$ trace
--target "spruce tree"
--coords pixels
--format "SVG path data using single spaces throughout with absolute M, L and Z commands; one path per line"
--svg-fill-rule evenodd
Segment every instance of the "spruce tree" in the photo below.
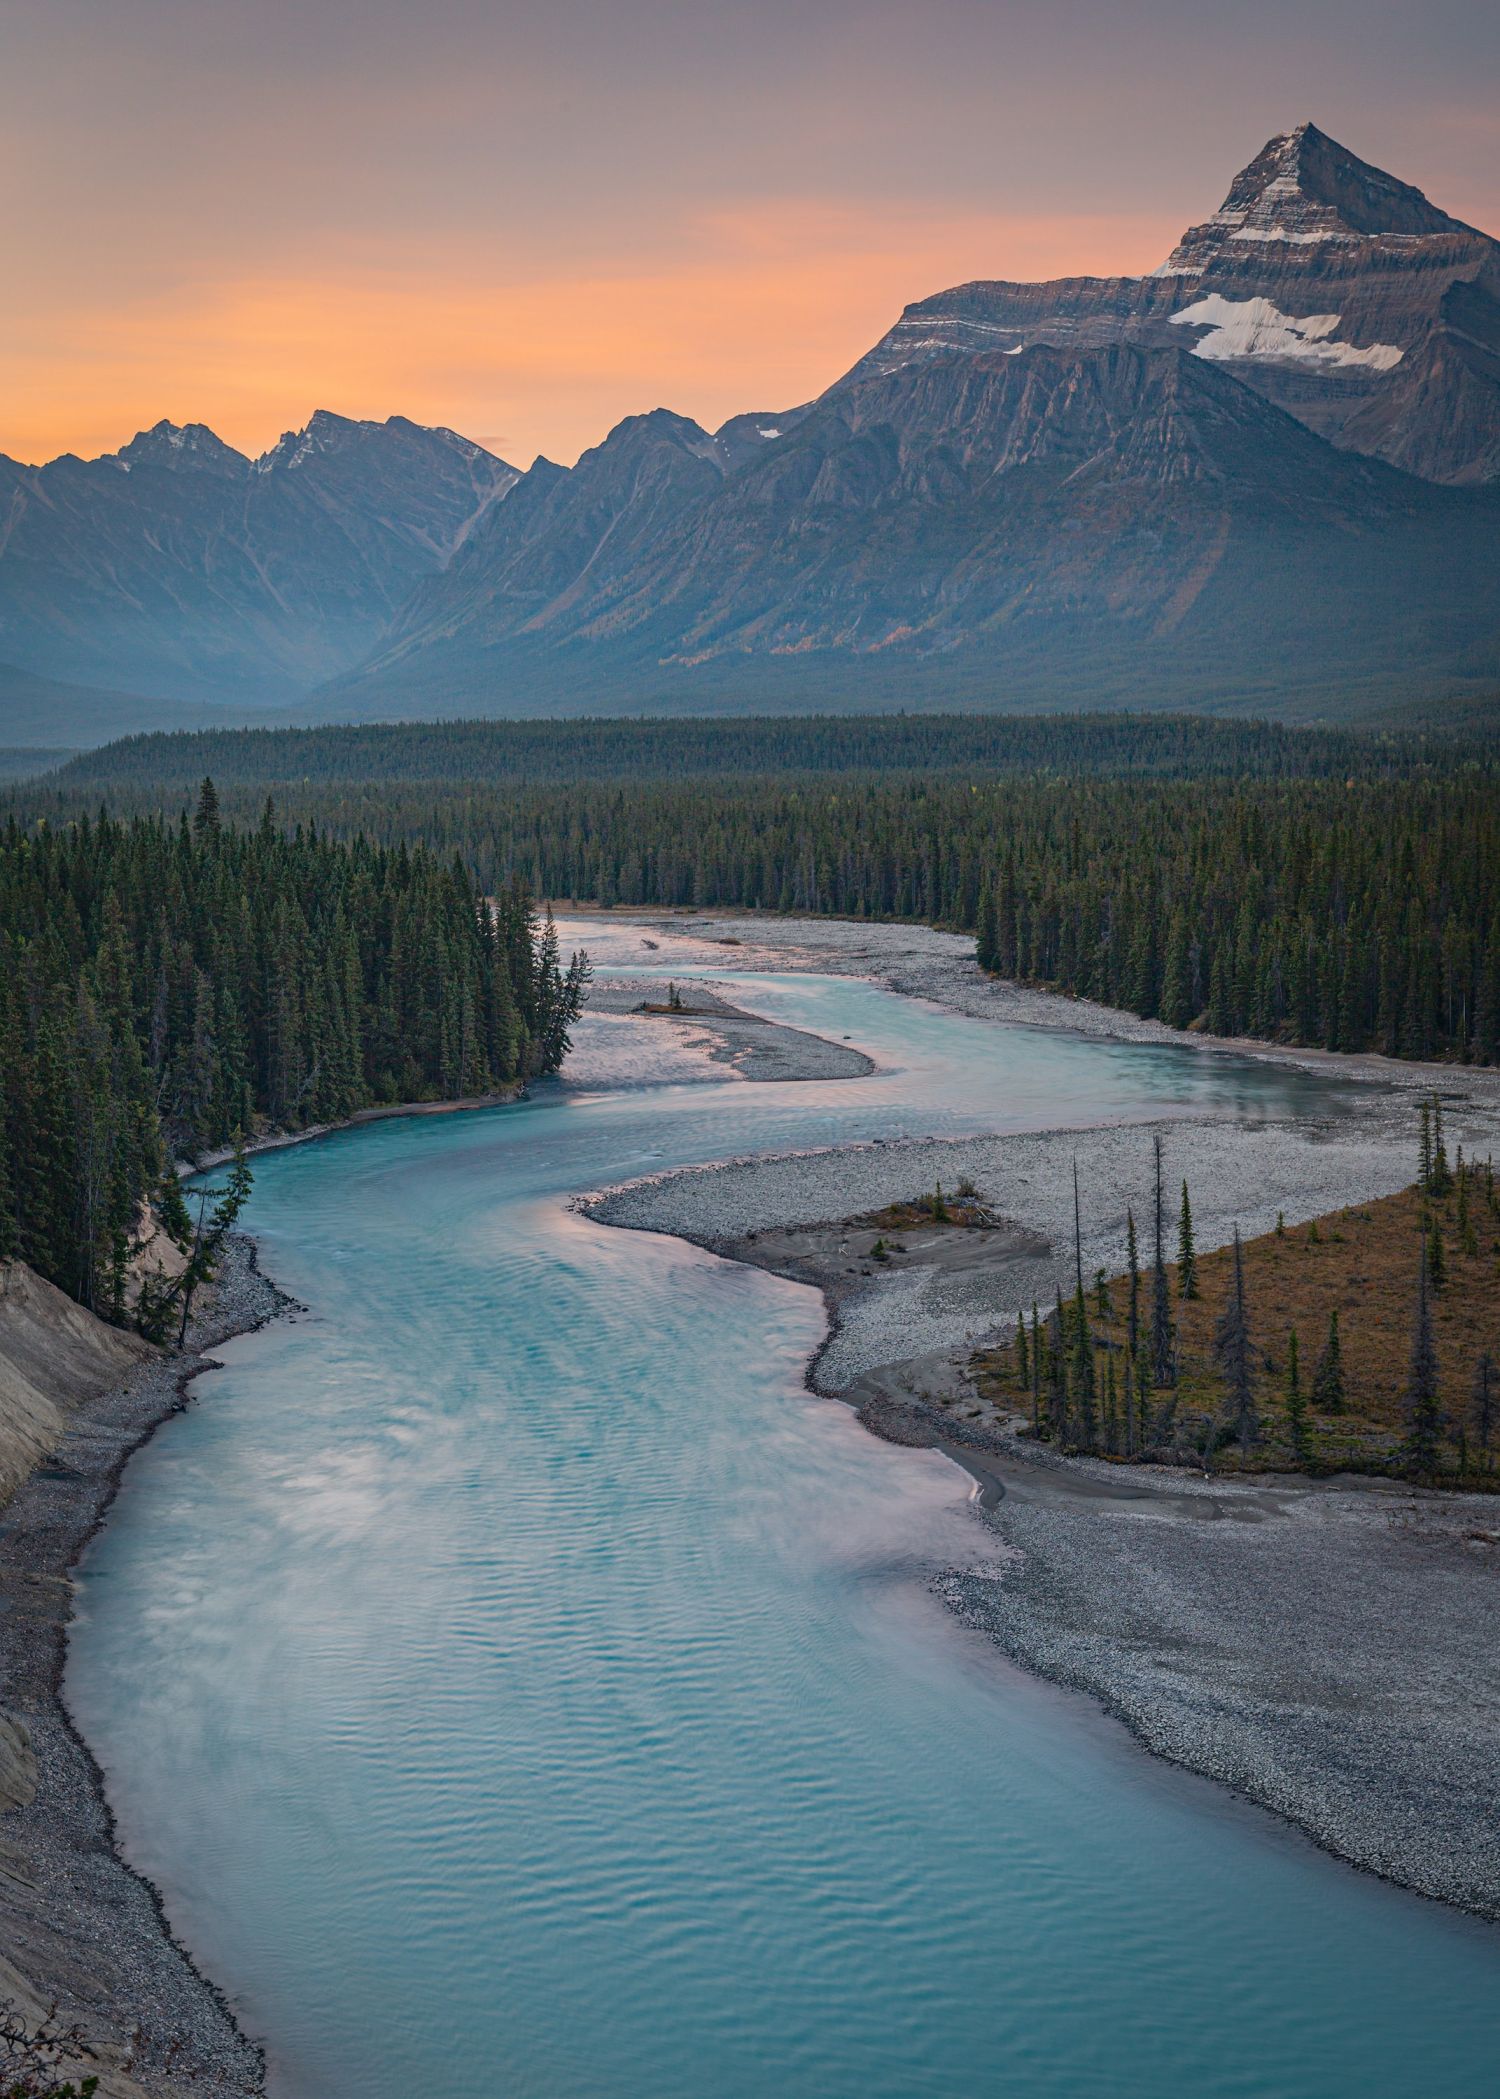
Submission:
M 1294 1460 L 1299 1466 L 1310 1462 L 1311 1449 L 1308 1431 L 1307 1408 L 1300 1380 L 1299 1345 L 1297 1332 L 1294 1326 L 1289 1332 L 1286 1378 L 1284 1397 L 1288 1439 Z
M 1016 1323 L 1016 1334 L 1014 1348 L 1014 1372 L 1016 1380 L 1023 1390 L 1029 1388 L 1031 1380 L 1030 1353 L 1028 1345 L 1024 1315 L 1018 1311 Z
M 1338 1313 L 1336 1309 L 1330 1313 L 1326 1342 L 1315 1370 L 1312 1391 L 1313 1405 L 1323 1414 L 1338 1414 L 1344 1412 L 1345 1390 Z
M 1144 1348 L 1137 1353 L 1134 1362 L 1134 1378 L 1140 1448 L 1144 1450 L 1150 1443 L 1151 1378 L 1146 1353 Z
M 1178 1246 L 1178 1285 L 1180 1298 L 1194 1301 L 1199 1295 L 1194 1236 L 1188 1188 L 1185 1178 L 1182 1183 Z
M 1252 1352 L 1244 1278 L 1243 1253 L 1239 1229 L 1236 1224 L 1233 1245 L 1232 1271 L 1229 1294 L 1215 1332 L 1215 1355 L 1227 1388 L 1232 1430 L 1239 1442 L 1242 1452 L 1247 1454 L 1261 1433 L 1255 1403 Z

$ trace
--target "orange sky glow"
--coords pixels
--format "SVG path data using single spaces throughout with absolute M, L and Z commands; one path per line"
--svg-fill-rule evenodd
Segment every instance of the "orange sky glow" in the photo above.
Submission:
M 1131 273 L 1153 268 L 1273 132 L 1308 118 L 1469 221 L 1500 231 L 1500 9 L 1454 0 L 1262 0 L 1251 10 L 1161 0 L 745 0 L 362 0 L 0 0 L 0 169 L 5 310 L 0 332 L 0 450 L 24 461 L 112 450 L 160 418 L 203 421 L 252 454 L 319 409 L 451 425 L 523 467 L 539 452 L 567 464 L 625 415 L 666 405 L 714 426 L 735 412 L 795 406 L 832 384 L 912 301 L 972 278 Z
M 204 277 L 113 307 L 106 318 L 62 296 L 0 342 L 0 386 L 8 451 L 27 461 L 112 450 L 160 416 L 209 422 L 223 439 L 255 455 L 319 406 L 362 417 L 399 413 L 457 428 L 523 467 L 540 451 L 568 463 L 624 415 L 665 404 L 713 426 L 741 410 L 788 408 L 822 391 L 880 335 L 910 298 L 979 275 L 1043 276 L 1148 269 L 1168 251 L 1179 229 L 1166 217 L 899 216 L 794 200 L 718 212 L 690 227 L 659 255 L 613 265 L 602 256 L 557 275 L 538 257 L 529 268 L 479 272 L 462 252 L 397 257 Z

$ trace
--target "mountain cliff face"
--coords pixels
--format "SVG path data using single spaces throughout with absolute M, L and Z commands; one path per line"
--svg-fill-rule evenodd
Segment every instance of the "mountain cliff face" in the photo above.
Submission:
M 1500 243 L 1438 210 L 1420 192 L 1364 163 L 1309 124 L 1274 139 L 1235 179 L 1220 210 L 1188 231 L 1158 271 L 1144 278 L 1065 279 L 1043 284 L 976 282 L 916 303 L 856 367 L 844 384 L 955 350 L 1012 350 L 1039 342 L 1078 346 L 1119 340 L 1161 347 L 1175 336 L 1332 440 L 1440 482 L 1463 484 L 1496 478 L 1495 431 L 1500 422 Z
M 185 699 L 287 699 L 359 661 L 421 578 L 442 566 L 477 513 L 516 479 L 514 470 L 456 434 L 393 418 L 385 424 L 354 422 L 322 411 L 257 461 L 248 460 L 201 425 L 158 424 L 115 453 L 87 462 L 70 454 L 36 469 L 0 457 L 0 658 L 45 677 Z

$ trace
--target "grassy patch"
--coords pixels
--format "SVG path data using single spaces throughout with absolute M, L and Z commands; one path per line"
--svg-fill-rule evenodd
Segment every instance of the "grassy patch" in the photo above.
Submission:
M 1229 1396 L 1215 1359 L 1214 1330 L 1232 1287 L 1232 1253 L 1226 1250 L 1197 1257 L 1198 1298 L 1182 1299 L 1177 1268 L 1169 1268 L 1177 1382 L 1173 1392 L 1150 1391 L 1152 1421 L 1170 1417 L 1169 1443 L 1188 1450 L 1218 1447 L 1214 1461 L 1224 1469 L 1401 1472 L 1413 1327 L 1423 1245 L 1440 1252 L 1441 1285 L 1430 1297 L 1441 1414 L 1439 1482 L 1471 1488 L 1500 1489 L 1500 1390 L 1487 1451 L 1475 1388 L 1477 1365 L 1486 1352 L 1500 1363 L 1500 1202 L 1489 1169 L 1481 1169 L 1438 1199 L 1412 1189 L 1245 1242 L 1243 1260 L 1260 1437 L 1247 1454 L 1222 1441 Z M 1128 1279 L 1116 1278 L 1089 1292 L 1089 1316 L 1100 1370 L 1113 1357 L 1122 1390 L 1128 1347 Z M 976 1378 L 985 1397 L 1030 1410 L 1031 1381 L 1020 1376 L 1015 1341 L 975 1357 Z M 1344 1400 L 1336 1411 L 1318 1406 L 1314 1384 L 1334 1313 L 1338 1321 Z M 1306 1425 L 1306 1451 L 1298 1454 L 1289 1402 L 1289 1368 L 1295 1332 Z M 1124 1456 L 1123 1429 L 1108 1447 L 1100 1410 L 1102 1455 Z M 1141 1275 L 1141 1320 L 1150 1321 L 1150 1271 Z M 1164 1440 L 1149 1432 L 1138 1444 Z

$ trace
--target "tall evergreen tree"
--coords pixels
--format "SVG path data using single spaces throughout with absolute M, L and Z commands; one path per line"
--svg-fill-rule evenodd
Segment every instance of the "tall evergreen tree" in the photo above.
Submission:
M 1300 1465 L 1308 1464 L 1311 1456 L 1306 1400 L 1301 1386 L 1298 1335 L 1294 1326 L 1289 1332 L 1285 1390 L 1284 1396 L 1288 1441 L 1295 1462 Z
M 1326 1341 L 1315 1369 L 1312 1391 L 1312 1403 L 1323 1414 L 1336 1414 L 1344 1412 L 1345 1390 L 1338 1310 L 1330 1311 Z
M 1183 1179 L 1182 1185 L 1178 1239 L 1178 1287 L 1180 1297 L 1186 1300 L 1196 1300 L 1199 1294 L 1194 1234 L 1187 1181 Z

